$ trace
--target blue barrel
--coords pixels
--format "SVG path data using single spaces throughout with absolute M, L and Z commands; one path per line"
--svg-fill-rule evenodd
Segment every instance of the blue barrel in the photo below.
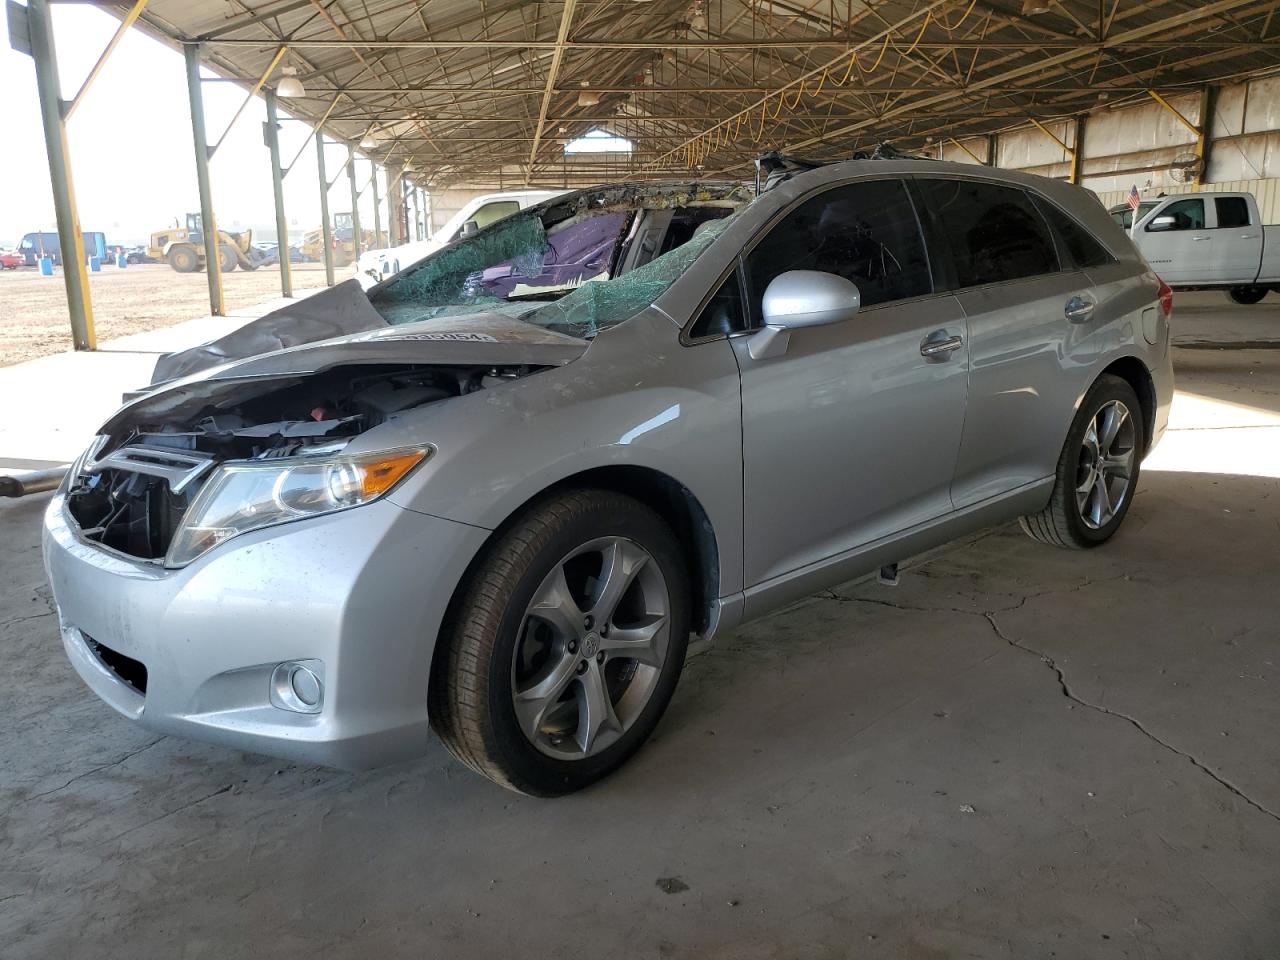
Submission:
M 122 252 L 116 254 L 115 262 L 116 266 L 122 269 L 127 266 L 127 256 Z
M 89 268 L 91 272 L 100 272 L 101 268 L 101 258 L 95 255 L 90 257 L 88 262 Z
M 41 257 L 39 261 L 39 266 L 41 275 L 46 276 L 54 276 L 54 266 L 52 257 Z

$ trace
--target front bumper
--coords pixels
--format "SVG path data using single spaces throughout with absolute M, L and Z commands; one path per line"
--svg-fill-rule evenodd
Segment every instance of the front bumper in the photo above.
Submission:
M 174 570 L 120 556 L 80 540 L 58 494 L 46 512 L 43 540 L 46 569 L 57 605 L 64 646 L 75 669 L 95 693 L 124 716 L 156 730 L 307 763 L 358 770 L 420 755 L 426 748 L 428 728 L 427 697 L 431 658 L 442 617 L 455 587 L 489 531 L 404 509 L 387 501 L 246 534 L 218 546 L 185 568 Z M 316 659 L 323 663 L 325 694 L 318 714 L 296 713 L 271 705 L 270 677 L 277 663 Z M 90 640 L 146 667 L 145 695 L 137 691 L 93 647 Z

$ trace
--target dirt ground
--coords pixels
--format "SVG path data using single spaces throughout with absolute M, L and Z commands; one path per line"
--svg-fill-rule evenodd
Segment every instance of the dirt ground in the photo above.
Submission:
M 209 314 L 207 279 L 205 273 L 180 274 L 163 264 L 132 265 L 123 270 L 105 265 L 99 273 L 88 275 L 98 342 L 152 330 Z M 59 352 L 71 348 L 70 324 L 61 272 L 46 278 L 35 268 L 0 271 L 0 367 Z M 238 270 L 224 275 L 224 295 L 228 311 L 238 309 L 281 296 L 279 270 L 272 265 L 250 273 Z M 324 286 L 324 264 L 292 264 L 294 290 Z M 337 270 L 337 280 L 347 279 L 352 267 Z

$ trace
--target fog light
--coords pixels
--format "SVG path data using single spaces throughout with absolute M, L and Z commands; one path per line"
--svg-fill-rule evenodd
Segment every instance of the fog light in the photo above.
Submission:
M 300 713 L 315 714 L 321 711 L 323 701 L 324 675 L 323 662 L 319 660 L 303 660 L 282 663 L 276 666 L 272 674 L 270 684 L 270 699 L 272 704 L 279 708 Z

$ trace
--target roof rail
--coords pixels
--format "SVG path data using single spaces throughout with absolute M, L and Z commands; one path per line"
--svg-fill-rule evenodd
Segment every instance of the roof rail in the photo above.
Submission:
M 797 174 L 844 160 L 819 161 L 795 157 L 773 150 L 761 154 L 755 159 L 756 175 L 756 195 L 767 191 Z M 934 159 L 900 151 L 887 141 L 877 144 L 871 151 L 861 150 L 844 159 L 853 160 L 917 160 Z

